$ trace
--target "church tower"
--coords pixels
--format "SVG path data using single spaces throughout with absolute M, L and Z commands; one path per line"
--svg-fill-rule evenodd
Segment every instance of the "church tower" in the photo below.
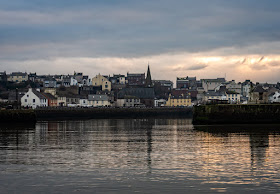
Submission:
M 151 87 L 152 85 L 151 73 L 150 72 L 149 64 L 148 63 L 148 67 L 146 81 L 146 87 Z

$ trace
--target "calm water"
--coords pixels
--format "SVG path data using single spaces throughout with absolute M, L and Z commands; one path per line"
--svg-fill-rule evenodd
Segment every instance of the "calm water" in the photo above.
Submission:
M 193 126 L 189 119 L 139 119 L 131 120 L 118 119 L 114 120 L 66 121 L 39 122 L 34 125 L 21 125 L 0 126 L 0 193 L 120 193 L 129 193 L 133 192 L 148 193 L 175 193 L 222 192 L 257 193 L 280 192 L 280 125 L 265 125 L 205 126 Z

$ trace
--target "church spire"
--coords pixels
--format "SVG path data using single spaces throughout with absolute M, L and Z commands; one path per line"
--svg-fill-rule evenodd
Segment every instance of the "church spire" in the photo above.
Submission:
M 149 62 L 148 64 L 147 74 L 146 81 L 146 85 L 147 87 L 151 87 L 152 85 L 151 72 L 150 74 Z

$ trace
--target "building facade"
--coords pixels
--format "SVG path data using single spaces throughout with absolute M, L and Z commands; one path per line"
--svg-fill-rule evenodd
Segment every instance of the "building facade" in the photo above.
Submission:
M 21 98 L 21 105 L 24 107 L 32 107 L 34 109 L 40 107 L 47 107 L 48 105 L 48 99 L 42 94 L 34 89 L 30 88 L 26 94 Z

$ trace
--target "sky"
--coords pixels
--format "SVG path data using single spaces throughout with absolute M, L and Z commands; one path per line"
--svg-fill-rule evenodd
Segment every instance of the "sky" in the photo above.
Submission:
M 272 0 L 234 0 L 230 1 L 222 0 L 123 0 L 27 0 L 16 0 L 10 1 L 0 0 L 0 71 L 12 72 L 16 71 L 37 72 L 37 74 L 71 74 L 75 71 L 94 76 L 99 73 L 105 75 L 133 73 L 143 73 L 147 71 L 147 65 L 150 65 L 152 79 L 165 79 L 174 81 L 176 77 L 195 76 L 199 79 L 208 78 L 226 77 L 227 80 L 243 81 L 248 78 L 254 81 L 274 83 L 280 81 L 280 1 Z

